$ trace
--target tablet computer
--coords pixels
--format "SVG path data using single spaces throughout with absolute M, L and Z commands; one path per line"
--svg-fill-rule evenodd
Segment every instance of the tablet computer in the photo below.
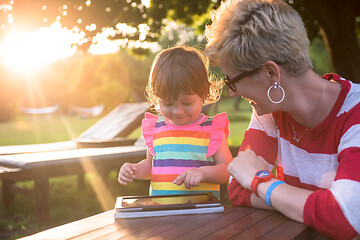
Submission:
M 119 212 L 144 211 L 158 211 L 163 210 L 186 209 L 190 209 L 212 207 L 221 206 L 221 201 L 210 192 L 206 193 L 183 194 L 175 195 L 170 195 L 148 196 L 130 196 L 118 197 L 116 203 L 115 207 L 115 211 Z

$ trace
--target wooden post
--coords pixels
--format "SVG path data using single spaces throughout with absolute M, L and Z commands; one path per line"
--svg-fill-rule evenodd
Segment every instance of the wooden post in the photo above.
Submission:
M 2 179 L 2 187 L 3 201 L 3 205 L 5 210 L 9 209 L 10 205 L 12 204 L 15 199 L 15 193 L 11 190 L 13 185 L 16 183 L 15 181 L 6 179 Z
M 77 188 L 80 189 L 84 189 L 85 183 L 85 174 L 81 174 L 83 173 L 77 175 Z
M 49 193 L 49 182 L 48 178 L 44 177 L 41 176 L 41 174 L 37 174 L 35 178 L 35 194 L 36 212 L 38 223 L 41 224 L 48 222 L 50 219 L 50 214 Z

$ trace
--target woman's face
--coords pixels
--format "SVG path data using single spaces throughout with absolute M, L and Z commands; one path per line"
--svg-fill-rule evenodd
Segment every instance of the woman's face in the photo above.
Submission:
M 257 72 L 249 76 L 244 77 L 235 83 L 236 88 L 236 92 L 232 91 L 229 87 L 229 93 L 231 97 L 240 96 L 248 101 L 254 109 L 259 116 L 264 114 L 273 112 L 271 103 L 267 97 L 267 90 L 270 86 L 269 82 L 267 82 L 261 67 Z M 228 79 L 232 79 L 242 73 L 228 65 L 220 64 L 222 71 Z

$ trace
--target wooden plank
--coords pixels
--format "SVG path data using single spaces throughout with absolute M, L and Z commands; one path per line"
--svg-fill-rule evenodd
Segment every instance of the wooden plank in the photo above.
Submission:
M 234 235 L 234 238 L 239 239 L 257 239 L 265 234 L 269 231 L 282 223 L 286 221 L 286 219 L 283 215 L 278 212 L 273 212 L 272 214 L 246 229 L 246 230 Z
M 12 168 L 1 166 L 0 167 L 0 176 L 8 174 L 8 173 L 12 173 L 22 171 L 22 169 L 20 168 Z
M 68 159 L 56 160 L 52 161 L 50 160 L 36 165 L 28 164 L 26 169 L 16 168 L 16 171 L 5 171 L 0 174 L 0 179 L 10 179 L 18 181 L 22 181 L 33 180 L 35 175 L 38 171 L 42 171 L 46 176 L 51 177 L 82 173 L 91 172 L 96 169 L 90 165 L 100 169 L 107 170 L 117 168 L 122 165 L 124 161 L 135 162 L 142 160 L 145 156 L 146 152 L 146 148 L 135 149 L 131 149 L 134 151 L 126 152 L 123 151 L 116 153 L 102 156 L 100 155 L 76 158 L 73 158 L 70 162 Z
M 113 224 L 114 222 L 113 214 L 113 210 L 112 210 L 102 213 L 83 219 L 63 225 L 54 228 L 29 236 L 20 239 L 27 240 L 50 239 L 70 239 L 81 235 Z
M 144 117 L 144 113 L 149 110 L 149 104 L 145 102 L 138 103 L 126 103 L 122 104 L 117 107 L 104 117 L 97 122 L 84 132 L 80 135 L 78 139 L 92 139 L 112 139 L 118 137 L 125 137 L 128 135 L 139 126 L 141 125 L 141 122 Z
M 235 207 L 229 206 L 225 206 L 225 213 L 223 218 L 222 218 L 218 221 L 209 222 L 208 224 L 205 224 L 190 232 L 191 231 L 184 232 L 184 234 L 179 237 L 179 239 L 183 239 L 185 240 L 192 239 L 195 235 L 197 239 L 204 238 L 222 229 L 236 221 L 255 211 L 255 208 Z
M 65 150 L 76 149 L 76 142 L 74 141 L 66 141 L 62 142 L 58 142 L 48 143 L 38 144 L 18 145 L 4 146 L 0 146 L 0 155 L 21 154 L 25 153 L 42 152 L 54 151 Z
M 161 222 L 157 223 L 154 227 L 145 229 L 134 234 L 128 236 L 123 239 L 129 240 L 134 239 L 148 239 L 155 236 L 161 235 L 161 233 L 168 231 L 170 231 L 173 227 L 178 225 L 186 221 L 189 221 L 189 215 L 176 215 L 178 216 L 173 216 L 161 217 Z M 107 236 L 103 236 L 106 237 L 113 237 L 109 235 Z M 146 221 L 151 221 L 150 219 Z
M 96 231 L 89 232 L 85 234 L 71 238 L 73 240 L 89 240 L 110 239 L 121 239 L 125 236 L 129 235 L 131 233 L 129 233 L 127 228 L 122 228 L 117 225 L 112 224 L 95 230 Z M 115 236 L 113 237 L 107 237 L 109 234 Z
M 218 229 L 218 231 L 214 232 L 206 237 L 206 239 L 215 239 L 213 240 L 222 239 L 228 239 L 247 229 L 252 226 L 256 224 L 265 218 L 273 214 L 273 212 L 264 210 L 262 210 L 256 209 L 258 210 L 254 211 L 242 218 L 233 222 L 225 227 L 221 229 Z
M 166 231 L 161 232 L 155 236 L 150 237 L 147 239 L 157 239 L 158 237 L 162 239 L 173 239 L 178 237 L 188 231 L 192 231 L 200 226 L 212 221 L 216 221 L 222 217 L 223 217 L 223 213 L 214 213 L 212 214 L 207 214 L 191 215 L 187 215 L 187 220 L 185 221 L 180 221 L 165 223 L 168 226 Z M 195 239 L 197 238 L 192 238 Z
M 316 231 L 311 232 L 312 236 L 311 234 L 311 238 L 313 240 L 330 240 L 330 238 L 326 237 L 325 236 L 315 232 Z M 358 236 L 352 239 L 353 240 L 360 240 L 360 236 L 358 234 Z M 296 238 L 296 240 L 299 239 L 307 239 L 305 238 Z M 306 238 L 309 239 L 310 239 L 310 238 Z
M 105 140 L 101 139 L 81 139 L 77 140 L 77 148 L 101 148 L 108 147 L 125 146 L 129 146 L 134 145 L 137 139 L 131 138 L 114 138 L 112 139 Z
M 307 226 L 303 224 L 287 219 L 287 220 L 261 237 L 258 239 L 265 240 L 271 240 L 275 239 L 280 240 L 284 240 L 293 239 L 296 234 L 296 239 L 305 239 L 303 240 L 311 239 L 312 234 L 313 235 L 314 231 L 312 230 Z
M 89 148 L 58 151 L 35 153 L 18 154 L 1 156 L 0 159 L 0 166 L 8 167 L 13 168 L 19 168 L 26 169 L 43 166 L 43 165 L 60 164 L 66 164 L 74 162 L 91 161 L 106 161 L 107 159 L 122 158 L 136 156 L 140 153 L 146 154 L 146 146 L 119 146 L 121 147 L 98 148 Z
M 116 220 L 114 226 L 109 226 L 105 228 L 98 229 L 95 231 L 74 238 L 74 240 L 101 239 L 135 239 L 133 238 L 140 239 L 148 239 L 147 234 L 153 230 L 153 229 L 157 229 L 162 226 L 166 226 L 167 223 L 175 221 L 185 221 L 187 216 L 165 216 L 163 217 L 141 218 Z

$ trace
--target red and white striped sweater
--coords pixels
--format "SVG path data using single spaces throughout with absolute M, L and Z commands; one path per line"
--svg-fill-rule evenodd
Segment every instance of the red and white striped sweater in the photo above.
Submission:
M 305 202 L 303 218 L 305 223 L 325 235 L 335 239 L 351 239 L 360 233 L 360 85 L 345 80 L 334 74 L 327 74 L 323 77 L 328 80 L 334 80 L 340 82 L 342 86 L 341 92 L 330 114 L 324 121 L 314 128 L 305 133 L 298 144 L 293 138 L 294 134 L 292 124 L 293 122 L 297 138 L 302 135 L 304 128 L 293 120 L 289 114 L 282 112 L 277 112 L 261 116 L 253 115 L 250 125 L 245 134 L 244 140 L 239 151 L 250 148 L 269 162 L 269 169 L 273 167 L 276 161 L 277 169 L 277 178 L 291 185 L 314 191 Z M 229 186 L 229 194 L 233 205 L 250 206 L 250 199 L 251 191 L 244 189 L 233 179 Z

